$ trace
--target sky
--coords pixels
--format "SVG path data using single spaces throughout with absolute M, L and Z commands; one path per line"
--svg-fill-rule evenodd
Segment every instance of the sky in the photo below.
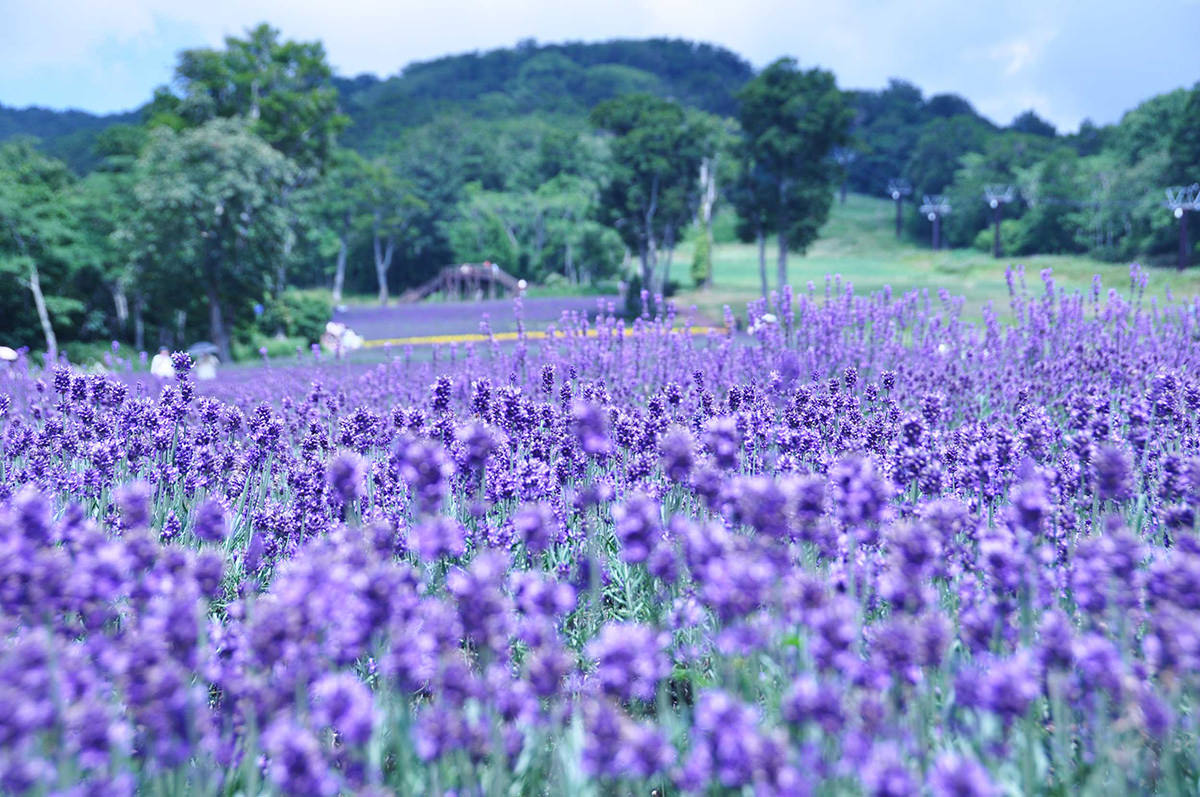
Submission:
M 405 64 L 443 55 L 509 46 L 529 37 L 544 43 L 667 36 L 721 44 L 761 67 L 786 54 L 803 65 L 830 68 L 843 88 L 881 88 L 891 76 L 909 80 L 928 94 L 959 93 L 995 122 L 1003 124 L 1030 108 L 1065 132 L 1075 130 L 1084 118 L 1108 124 L 1149 96 L 1200 82 L 1200 0 L 903 0 L 744 0 L 734 3 L 699 0 L 610 0 L 576 3 L 569 0 L 335 0 L 0 0 L 0 104 L 107 112 L 133 109 L 149 99 L 154 88 L 169 81 L 177 53 L 184 48 L 220 46 L 223 39 L 265 20 L 295 40 L 323 40 L 333 69 L 346 76 L 369 72 L 383 77 L 397 73 Z

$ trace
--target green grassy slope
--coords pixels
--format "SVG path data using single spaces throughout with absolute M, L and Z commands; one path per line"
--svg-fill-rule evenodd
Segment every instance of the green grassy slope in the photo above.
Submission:
M 912 290 L 947 288 L 951 294 L 965 296 L 970 314 L 977 314 L 987 301 L 994 301 L 998 313 L 1007 311 L 1008 291 L 1004 274 L 1007 265 L 1023 265 L 1030 288 L 1041 292 L 1039 271 L 1050 268 L 1058 285 L 1072 289 L 1089 290 L 1093 275 L 1100 274 L 1105 290 L 1111 287 L 1125 293 L 1129 286 L 1129 265 L 1108 263 L 1082 256 L 1046 255 L 994 259 L 988 254 L 971 249 L 935 251 L 894 237 L 894 207 L 889 200 L 851 194 L 844 205 L 836 203 L 821 235 L 805 255 L 789 256 L 789 281 L 796 290 L 805 290 L 809 280 L 822 292 L 826 275 L 840 275 L 861 294 L 869 294 L 889 285 L 896 294 Z M 718 317 L 724 303 L 739 311 L 761 293 L 756 246 L 729 242 L 714 247 L 714 288 L 708 291 L 684 289 L 675 297 L 680 307 L 696 306 L 705 316 Z M 1200 294 L 1200 266 L 1179 274 L 1174 269 L 1151 268 L 1147 294 L 1162 297 L 1168 289 L 1176 296 Z M 672 277 L 688 285 L 687 271 L 693 254 L 689 243 L 676 251 Z M 776 249 L 768 244 L 767 255 L 768 278 L 771 289 L 776 289 Z

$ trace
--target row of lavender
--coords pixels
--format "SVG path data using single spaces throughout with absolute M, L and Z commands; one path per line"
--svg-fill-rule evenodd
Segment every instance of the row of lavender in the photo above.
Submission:
M 1008 320 L 966 324 L 949 296 L 858 297 L 843 283 L 749 307 L 750 336 L 681 334 L 672 316 L 626 322 L 564 317 L 558 338 L 440 350 L 431 361 L 403 352 L 380 367 L 310 366 L 231 372 L 215 383 L 195 385 L 180 354 L 175 384 L 146 384 L 22 365 L 0 372 L 3 430 L 0 457 L 0 790 L 5 793 L 454 794 L 724 793 L 805 794 L 1195 793 L 1200 780 L 1195 713 L 1200 647 L 1200 420 L 1200 303 L 1146 301 L 1136 267 L 1128 294 L 1064 295 L 1047 273 L 1036 298 L 1014 271 Z

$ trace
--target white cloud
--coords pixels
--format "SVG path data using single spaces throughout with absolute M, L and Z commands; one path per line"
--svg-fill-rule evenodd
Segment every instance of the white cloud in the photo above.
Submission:
M 992 46 L 987 53 L 991 58 L 1003 64 L 1004 74 L 1008 77 L 1014 77 L 1036 65 L 1046 49 L 1053 41 L 1057 31 L 1041 29 L 1022 34 Z

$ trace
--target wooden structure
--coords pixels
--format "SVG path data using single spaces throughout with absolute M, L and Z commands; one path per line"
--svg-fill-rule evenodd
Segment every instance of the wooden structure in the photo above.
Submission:
M 479 300 L 486 298 L 493 299 L 507 291 L 514 294 L 524 291 L 527 285 L 525 280 L 518 280 L 493 263 L 485 262 L 481 264 L 463 264 L 444 267 L 429 281 L 402 294 L 399 302 L 416 302 L 440 291 L 444 299 Z

